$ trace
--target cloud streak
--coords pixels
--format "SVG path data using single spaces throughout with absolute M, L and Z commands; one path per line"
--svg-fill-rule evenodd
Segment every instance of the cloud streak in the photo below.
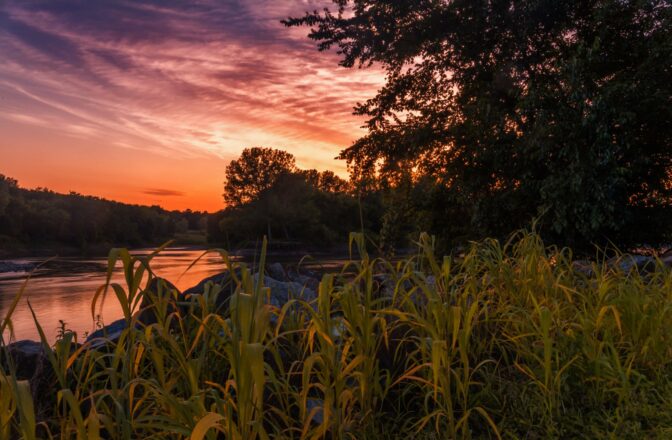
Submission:
M 184 192 L 166 189 L 146 189 L 143 193 L 143 194 L 155 196 L 176 197 L 182 197 L 186 194 L 182 193 Z
M 50 129 L 55 136 L 84 138 L 99 148 L 141 149 L 172 157 L 194 158 L 212 155 L 226 160 L 236 156 L 245 146 L 262 145 L 284 148 L 296 155 L 301 166 L 343 170 L 344 165 L 333 160 L 338 151 L 362 134 L 362 120 L 352 115 L 352 105 L 371 96 L 384 80 L 379 71 L 338 68 L 335 55 L 319 54 L 300 31 L 284 28 L 278 20 L 326 5 L 323 1 L 289 0 L 247 0 L 182 2 L 178 1 L 69 1 L 37 2 L 10 0 L 0 6 L 0 53 L 9 54 L 0 66 L 0 117 L 15 124 L 41 125 Z

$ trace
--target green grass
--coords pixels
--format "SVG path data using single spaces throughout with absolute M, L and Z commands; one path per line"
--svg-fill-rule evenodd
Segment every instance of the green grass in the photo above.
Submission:
M 97 349 L 76 345 L 70 332 L 52 346 L 43 342 L 54 370 L 52 394 L 34 402 L 27 383 L 13 379 L 11 361 L 0 376 L 0 438 L 101 438 L 354 439 L 433 439 L 672 438 L 672 272 L 661 264 L 650 273 L 621 272 L 595 262 L 591 276 L 575 269 L 570 250 L 545 247 L 536 234 L 519 232 L 504 244 L 492 239 L 473 244 L 460 259 L 435 258 L 429 237 L 421 237 L 417 256 L 393 263 L 366 255 L 362 236 L 352 235 L 351 246 L 359 247 L 362 257 L 347 264 L 341 272 L 323 276 L 315 305 L 293 300 L 280 309 L 265 305 L 268 289 L 253 280 L 249 268 L 230 261 L 225 251 L 219 251 L 227 268 L 236 267 L 233 297 L 223 310 L 216 310 L 217 298 L 229 289 L 209 285 L 203 294 L 184 299 L 166 287 L 151 296 L 146 292 L 152 257 L 133 257 L 121 249 L 111 252 L 110 269 L 118 259 L 124 264 L 125 285 L 109 284 L 106 301 L 120 301 L 127 320 L 135 325 L 141 304 L 155 312 L 157 324 L 129 327 L 118 341 Z M 93 309 L 104 298 L 104 286 L 96 295 Z M 0 329 L 4 330 L 11 317 L 11 310 Z

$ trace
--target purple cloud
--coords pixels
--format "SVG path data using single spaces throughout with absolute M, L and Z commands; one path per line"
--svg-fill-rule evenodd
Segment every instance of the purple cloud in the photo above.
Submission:
M 96 144 L 117 148 L 147 149 L 172 156 L 194 157 L 210 152 L 226 159 L 237 155 L 243 148 L 253 145 L 284 147 L 296 155 L 301 165 L 342 170 L 345 165 L 334 163 L 333 156 L 362 134 L 362 119 L 352 115 L 352 105 L 371 96 L 384 80 L 380 71 L 339 68 L 335 54 L 319 54 L 301 30 L 284 28 L 278 20 L 328 5 L 329 1 L 288 0 L 170 1 L 82 1 L 66 0 L 46 2 L 9 0 L 0 4 L 0 52 L 6 57 L 0 65 L 0 117 L 17 124 L 43 125 L 53 131 L 55 136 L 85 138 Z

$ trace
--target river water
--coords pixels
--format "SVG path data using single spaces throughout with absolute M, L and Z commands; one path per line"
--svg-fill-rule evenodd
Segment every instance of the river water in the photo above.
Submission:
M 29 301 L 49 341 L 53 342 L 58 334 L 59 320 L 64 321 L 67 328 L 78 333 L 80 343 L 86 334 L 95 330 L 97 323 L 108 324 L 124 316 L 111 290 L 96 319 L 92 315 L 91 304 L 97 288 L 105 283 L 107 259 L 103 258 L 86 259 L 76 258 L 60 258 L 49 261 L 43 266 L 33 271 L 21 300 L 11 318 L 14 340 L 30 339 L 40 340 L 28 303 Z M 181 290 L 185 290 L 207 277 L 222 271 L 225 266 L 220 256 L 216 254 L 209 254 L 202 258 L 198 263 L 185 273 L 190 264 L 203 254 L 202 250 L 183 249 L 176 248 L 165 250 L 151 262 L 151 267 L 156 274 L 169 280 Z M 13 300 L 28 276 L 27 272 L 0 272 L 0 320 L 4 319 Z M 121 263 L 118 263 L 114 275 L 113 280 L 125 286 L 121 273 Z M 45 259 L 30 258 L 10 261 L 21 264 L 27 263 L 40 264 Z M 138 251 L 133 254 L 143 254 L 149 251 Z M 6 330 L 5 341 L 8 335 Z

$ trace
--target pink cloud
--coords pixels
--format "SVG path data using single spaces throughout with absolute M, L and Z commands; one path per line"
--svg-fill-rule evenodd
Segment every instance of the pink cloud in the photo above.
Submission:
M 334 54 L 319 54 L 301 32 L 284 28 L 279 22 L 281 18 L 324 6 L 324 2 L 300 1 L 243 0 L 227 2 L 168 2 L 140 4 L 136 2 L 70 4 L 7 2 L 0 9 L 0 51 L 10 54 L 8 62 L 0 65 L 0 89 L 7 104 L 13 107 L 13 123 L 50 122 L 55 136 L 89 137 L 91 142 L 115 148 L 145 149 L 171 156 L 195 157 L 211 153 L 223 158 L 235 157 L 243 148 L 253 145 L 264 145 L 284 148 L 296 155 L 300 165 L 343 171 L 344 165 L 333 160 L 340 150 L 362 134 L 362 119 L 352 115 L 352 105 L 371 96 L 382 83 L 382 74 L 374 70 L 341 69 Z

